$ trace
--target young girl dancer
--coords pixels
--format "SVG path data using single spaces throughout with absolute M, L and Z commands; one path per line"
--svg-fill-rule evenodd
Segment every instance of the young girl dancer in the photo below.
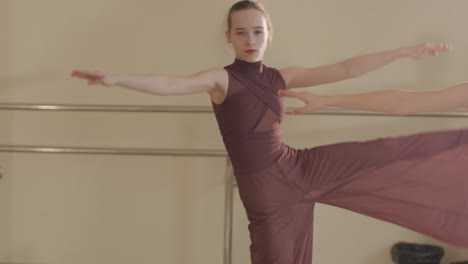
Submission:
M 178 95 L 205 92 L 209 94 L 223 140 L 233 165 L 241 199 L 246 210 L 249 222 L 251 260 L 253 264 L 310 264 L 312 260 L 312 233 L 314 205 L 318 202 L 336 206 L 406 227 L 457 246 L 468 247 L 468 129 L 424 133 L 359 142 L 347 142 L 296 150 L 282 142 L 280 126 L 284 113 L 284 95 L 303 100 L 307 104 L 294 112 L 299 114 L 331 106 L 396 114 L 405 114 L 458 109 L 468 105 L 468 84 L 464 83 L 438 91 L 410 92 L 391 90 L 340 96 L 321 96 L 306 92 L 293 92 L 288 89 L 324 84 L 357 77 L 401 58 L 418 59 L 448 51 L 448 45 L 424 44 L 355 57 L 339 63 L 316 68 L 291 67 L 279 70 L 262 64 L 263 56 L 273 32 L 269 17 L 261 5 L 253 1 L 239 1 L 229 11 L 226 38 L 237 54 L 233 63 L 221 69 L 208 69 L 190 76 L 174 77 L 156 75 L 144 76 L 115 76 L 96 71 L 73 71 L 72 76 L 88 80 L 88 84 L 115 85 L 158 95 Z

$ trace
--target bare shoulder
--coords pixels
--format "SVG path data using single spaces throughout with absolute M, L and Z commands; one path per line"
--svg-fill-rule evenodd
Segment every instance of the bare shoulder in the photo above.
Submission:
M 228 77 L 228 73 L 225 69 L 219 68 L 215 68 L 213 69 L 209 69 L 205 71 L 204 72 L 213 80 L 214 84 L 213 88 L 209 92 L 211 99 L 214 103 L 219 104 L 223 102 L 227 94 L 228 88 L 228 84 L 229 80 Z
M 228 80 L 228 74 L 226 70 L 221 68 L 212 68 L 214 69 L 210 69 L 206 70 L 207 74 L 211 75 L 212 78 L 217 86 L 227 86 Z
M 286 85 L 286 87 L 288 87 L 292 80 L 294 71 L 297 71 L 297 67 L 285 67 L 287 68 L 278 69 L 278 71 L 283 79 Z

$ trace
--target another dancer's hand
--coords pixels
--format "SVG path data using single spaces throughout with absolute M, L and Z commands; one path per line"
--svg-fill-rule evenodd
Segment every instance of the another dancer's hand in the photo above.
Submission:
M 301 108 L 294 109 L 292 113 L 296 115 L 304 114 L 305 113 L 317 111 L 323 108 L 327 107 L 327 99 L 326 101 L 327 96 L 319 95 L 314 94 L 309 92 L 296 92 L 285 90 L 280 90 L 278 93 L 279 96 L 295 98 L 300 100 L 304 102 L 306 105 Z
M 447 52 L 451 49 L 450 45 L 446 44 L 442 44 L 424 43 L 425 44 L 421 44 L 413 46 L 403 48 L 406 55 L 411 58 L 416 59 L 421 59 L 425 57 L 432 56 L 437 56 L 441 53 Z
M 115 78 L 107 74 L 100 71 L 89 71 L 79 70 L 76 70 L 72 71 L 71 76 L 74 77 L 87 80 L 89 85 L 101 85 L 110 86 L 115 84 L 116 82 Z

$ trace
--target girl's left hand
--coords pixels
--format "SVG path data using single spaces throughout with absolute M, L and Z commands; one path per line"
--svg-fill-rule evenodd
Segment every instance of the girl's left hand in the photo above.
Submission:
M 309 92 L 295 92 L 284 90 L 279 90 L 278 95 L 284 97 L 296 98 L 302 101 L 306 104 L 304 107 L 295 109 L 292 113 L 296 115 L 305 114 L 303 113 L 313 112 L 321 109 L 327 107 L 326 100 L 327 96 L 319 95 L 314 94 Z
M 405 49 L 405 53 L 410 57 L 414 59 L 419 59 L 430 56 L 436 56 L 440 54 L 441 53 L 449 51 L 451 49 L 450 45 L 446 44 L 441 44 L 426 43 L 417 45 L 413 46 L 407 47 Z

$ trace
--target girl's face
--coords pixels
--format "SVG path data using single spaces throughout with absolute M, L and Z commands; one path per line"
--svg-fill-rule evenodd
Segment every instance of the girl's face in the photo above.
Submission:
M 227 42 L 231 44 L 236 54 L 236 58 L 242 60 L 249 62 L 256 62 L 262 60 L 265 51 L 267 47 L 268 35 L 269 34 L 266 20 L 262 12 L 255 9 L 248 9 L 234 12 L 231 16 L 231 29 L 226 32 L 226 36 Z

